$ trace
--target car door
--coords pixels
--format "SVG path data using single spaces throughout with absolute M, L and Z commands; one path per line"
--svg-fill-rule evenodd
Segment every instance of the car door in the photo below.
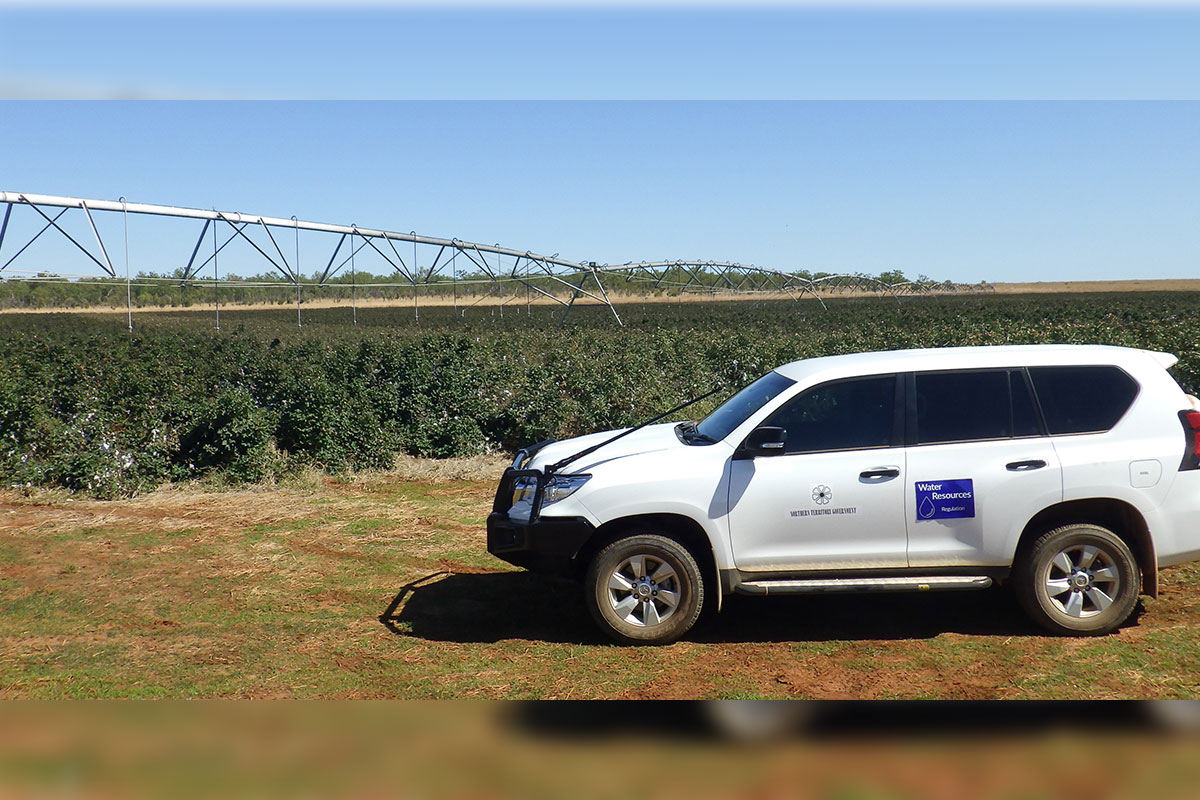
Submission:
M 906 545 L 904 513 L 903 384 L 895 374 L 831 381 L 806 390 L 771 414 L 761 425 L 783 427 L 787 433 L 786 447 L 780 455 L 732 459 L 729 464 L 729 518 L 732 549 L 738 570 L 778 572 L 906 566 Z
M 908 478 L 906 494 L 909 562 L 912 567 L 1001 566 L 1010 563 L 1012 547 L 1026 522 L 1038 511 L 1062 500 L 1062 471 L 1053 445 L 1046 435 L 1024 369 L 983 369 L 908 374 Z

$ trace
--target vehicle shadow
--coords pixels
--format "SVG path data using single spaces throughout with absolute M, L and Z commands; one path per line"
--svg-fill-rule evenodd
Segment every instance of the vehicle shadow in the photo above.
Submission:
M 578 584 L 521 571 L 478 574 L 435 573 L 412 582 L 401 589 L 378 619 L 394 634 L 434 641 L 464 643 L 492 643 L 509 638 L 569 644 L 600 644 L 607 641 L 592 622 L 583 604 L 582 591 Z
M 911 743 L 918 736 L 930 741 L 990 739 L 1005 735 L 1023 738 L 1048 734 L 1074 733 L 1090 737 L 1118 732 L 1167 735 L 1173 732 L 1158 722 L 1146 700 L 1032 700 L 1028 701 L 898 700 L 879 702 L 824 700 L 787 700 L 741 701 L 717 701 L 772 706 L 784 712 L 792 706 L 795 723 L 767 735 L 767 745 L 788 741 L 851 742 L 862 739 Z M 730 744 L 762 744 L 752 734 L 722 729 L 711 711 L 714 701 L 625 700 L 587 701 L 562 700 L 549 703 L 538 701 L 516 701 L 504 707 L 503 721 L 519 732 L 549 739 L 597 740 L 630 735 L 629 719 L 648 714 L 655 718 L 655 725 L 637 729 L 637 734 L 662 741 L 710 740 Z
M 788 596 L 773 598 L 727 597 L 722 614 L 708 615 L 685 638 L 691 642 L 716 643 L 929 639 L 945 633 L 980 636 L 1039 636 L 1045 633 L 1024 615 L 1011 591 L 1002 587 L 979 591 Z M 403 587 L 379 619 L 393 633 L 432 641 L 490 643 L 511 638 L 559 643 L 600 644 L 608 642 L 588 616 L 579 584 L 520 571 L 482 574 L 435 573 Z M 1136 625 L 1141 603 L 1127 625 Z
M 1011 592 L 1002 587 L 987 590 L 955 592 L 830 594 L 760 598 L 734 596 L 726 598 L 724 609 L 695 631 L 693 640 L 711 643 L 733 641 L 745 642 L 882 640 L 929 639 L 945 633 L 972 635 L 1036 635 L 1042 633 L 1022 612 Z

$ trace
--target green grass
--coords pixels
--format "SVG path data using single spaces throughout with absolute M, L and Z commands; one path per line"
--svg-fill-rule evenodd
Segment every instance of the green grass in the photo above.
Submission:
M 895 596 L 885 609 L 856 597 L 739 599 L 684 641 L 664 648 L 632 649 L 607 644 L 590 621 L 576 585 L 539 578 L 496 561 L 483 548 L 482 522 L 490 503 L 491 483 L 414 481 L 384 473 L 300 488 L 216 493 L 170 490 L 143 498 L 112 502 L 51 500 L 35 507 L 28 524 L 5 527 L 0 543 L 0 695 L 7 697 L 482 697 L 491 698 L 838 697 L 921 698 L 1200 697 L 1200 569 L 1188 566 L 1164 573 L 1164 592 L 1130 628 L 1095 640 L 1045 637 L 1024 622 L 1004 591 L 974 595 L 977 609 L 962 617 L 963 596 Z M 390 628 L 377 619 L 404 590 Z

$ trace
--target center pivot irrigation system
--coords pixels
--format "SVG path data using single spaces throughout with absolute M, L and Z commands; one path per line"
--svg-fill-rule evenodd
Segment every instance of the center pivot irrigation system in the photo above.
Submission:
M 863 294 L 891 296 L 989 291 L 991 286 L 909 281 L 891 284 L 869 276 L 842 274 L 811 278 L 771 268 L 728 262 L 677 260 L 613 265 L 567 259 L 492 245 L 385 230 L 220 211 L 167 206 L 0 191 L 0 279 L 75 283 L 124 281 L 130 329 L 132 325 L 132 284 L 159 281 L 212 288 L 219 328 L 220 290 L 229 287 L 288 287 L 296 290 L 297 322 L 301 323 L 301 290 L 346 289 L 345 276 L 350 274 L 350 303 L 357 322 L 358 290 L 376 287 L 401 287 L 413 290 L 414 314 L 419 315 L 417 292 L 423 288 L 452 293 L 456 314 L 489 298 L 501 304 L 534 298 L 561 305 L 560 326 L 577 302 L 603 305 L 622 323 L 609 291 L 617 288 L 642 294 L 779 295 L 798 300 L 808 296 L 824 308 L 825 296 Z M 157 221 L 196 220 L 198 229 L 155 232 L 147 238 L 171 252 L 156 256 L 156 266 L 176 273 L 174 277 L 130 277 L 130 215 Z M 56 270 L 8 268 L 51 228 L 86 256 L 89 272 L 63 273 Z M 250 257 L 263 259 L 280 279 L 245 281 L 218 274 L 219 257 L 230 258 L 239 246 Z M 106 245 L 96 220 L 119 215 L 124 248 L 118 252 Z M 370 266 L 390 268 L 389 280 L 358 283 L 359 269 Z M 9 228 L 18 208 L 33 226 L 19 235 Z M 306 241 L 305 263 L 319 266 L 312 279 L 302 276 L 301 234 Z M 6 236 L 25 240 L 16 250 Z M 71 216 L 76 222 L 74 234 L 68 230 Z M 79 240 L 94 239 L 94 247 Z M 63 219 L 72 209 L 81 212 Z M 112 253 L 123 257 L 114 263 Z

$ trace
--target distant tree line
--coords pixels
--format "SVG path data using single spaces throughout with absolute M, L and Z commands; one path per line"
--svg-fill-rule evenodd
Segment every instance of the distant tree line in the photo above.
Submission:
M 129 281 L 128 292 L 125 278 L 77 280 L 60 279 L 53 273 L 40 273 L 34 278 L 0 279 L 0 308 L 59 308 L 124 307 L 128 300 L 135 307 L 184 307 L 213 304 L 215 297 L 223 304 L 296 304 L 298 291 L 301 304 L 315 300 L 347 300 L 351 298 L 411 301 L 416 297 L 447 299 L 457 295 L 469 303 L 484 297 L 540 297 L 543 292 L 564 298 L 574 290 L 563 281 L 576 282 L 572 275 L 526 277 L 524 284 L 510 278 L 497 286 L 482 272 L 432 276 L 428 283 L 413 286 L 400 275 L 382 276 L 365 272 L 351 274 L 343 272 L 318 285 L 318 275 L 301 276 L 298 288 L 276 273 L 262 273 L 246 277 L 230 274 L 214 281 L 196 277 L 183 282 L 181 269 L 170 273 L 140 272 Z M 686 292 L 724 291 L 741 278 L 731 274 L 728 280 L 712 269 L 669 268 L 657 284 L 643 275 L 606 275 L 602 278 L 606 291 L 617 296 L 675 294 L 687 283 Z M 900 269 L 869 276 L 888 284 L 904 283 L 909 280 Z M 836 274 L 801 270 L 792 274 L 811 280 Z M 933 286 L 939 284 L 923 275 L 914 280 Z M 589 279 L 582 288 L 594 294 L 597 289 Z

